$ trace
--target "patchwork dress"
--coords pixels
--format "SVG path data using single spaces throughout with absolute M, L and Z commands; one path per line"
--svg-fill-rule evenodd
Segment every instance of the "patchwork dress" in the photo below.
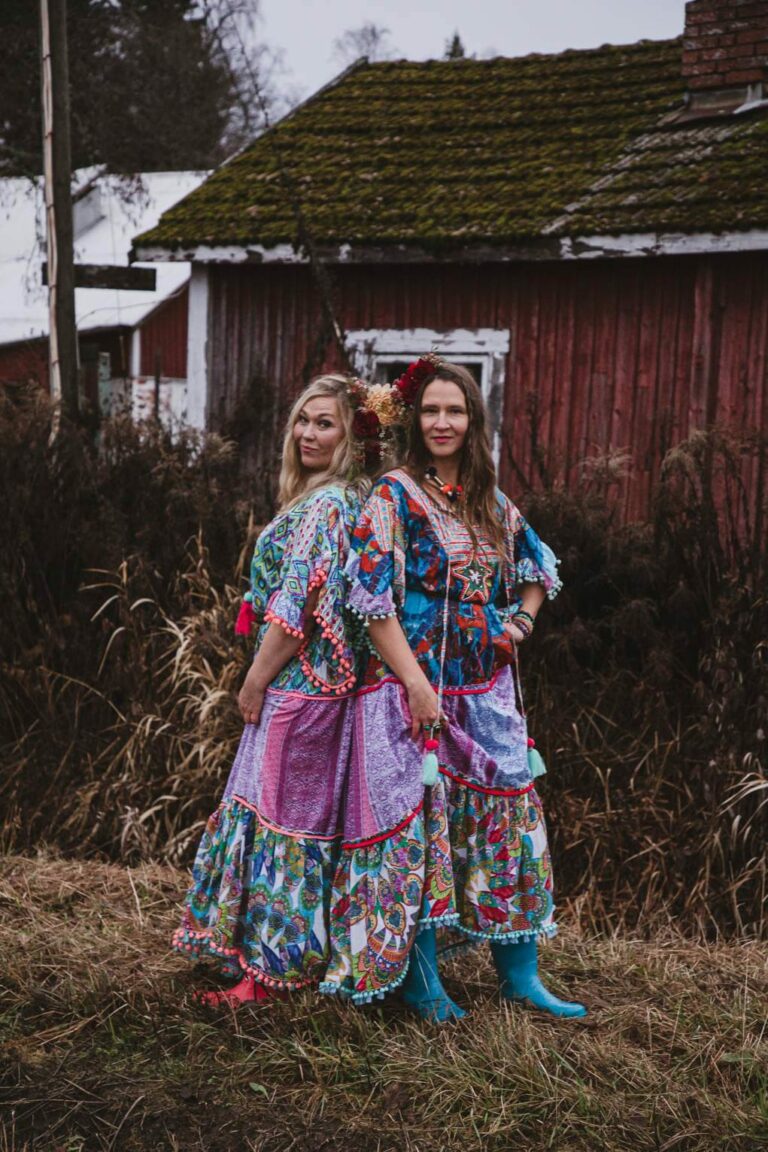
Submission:
M 225 975 L 240 975 L 248 969 L 264 985 L 293 990 L 321 978 L 329 957 L 328 908 L 340 844 L 342 790 L 350 751 L 353 691 L 357 677 L 344 612 L 348 585 L 344 573 L 351 531 L 361 507 L 355 490 L 331 486 L 315 491 L 275 518 L 258 538 L 252 561 L 250 598 L 259 628 L 257 647 L 272 622 L 296 636 L 302 633 L 308 596 L 318 589 L 314 628 L 305 644 L 268 687 L 258 725 L 246 724 L 221 803 L 209 819 L 198 849 L 181 925 L 173 937 L 173 947 L 190 958 L 214 957 Z
M 332 959 L 320 990 L 365 1003 L 396 988 L 405 979 L 411 946 L 419 928 L 452 926 L 471 940 L 514 940 L 555 934 L 552 873 L 543 812 L 528 766 L 526 723 L 516 701 L 513 645 L 501 626 L 520 605 L 520 585 L 539 582 L 553 598 L 560 587 L 556 558 L 502 492 L 496 494 L 505 537 L 503 559 L 478 528 L 476 549 L 469 530 L 456 515 L 431 498 L 404 470 L 395 470 L 375 484 L 354 533 L 348 568 L 351 581 L 350 608 L 366 620 L 396 615 L 420 666 L 437 689 L 445 618 L 446 622 L 443 709 L 448 722 L 440 731 L 438 784 L 426 790 L 422 783 L 423 741 L 413 742 L 405 689 L 373 650 L 355 702 L 352 751 L 344 814 L 344 838 L 331 901 Z

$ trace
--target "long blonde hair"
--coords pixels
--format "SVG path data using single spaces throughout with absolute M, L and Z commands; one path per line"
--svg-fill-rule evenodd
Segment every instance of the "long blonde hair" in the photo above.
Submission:
M 350 380 L 339 374 L 327 374 L 315 378 L 298 397 L 292 407 L 287 421 L 283 444 L 282 461 L 279 482 L 278 497 L 279 511 L 284 510 L 310 491 L 334 483 L 344 486 L 348 484 L 355 467 L 354 445 L 352 438 L 353 413 L 347 390 Z M 336 401 L 344 435 L 335 449 L 328 468 L 315 473 L 302 466 L 298 445 L 292 433 L 302 407 L 311 400 L 319 397 L 333 397 Z

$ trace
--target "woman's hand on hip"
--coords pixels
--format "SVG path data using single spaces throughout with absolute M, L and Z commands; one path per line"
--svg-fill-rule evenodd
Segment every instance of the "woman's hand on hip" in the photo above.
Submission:
M 244 723 L 258 724 L 264 701 L 265 691 L 249 672 L 238 696 L 238 704 Z
M 438 698 L 435 690 L 426 678 L 422 677 L 407 689 L 408 705 L 412 722 L 412 738 L 418 741 L 422 728 L 433 726 L 438 723 Z

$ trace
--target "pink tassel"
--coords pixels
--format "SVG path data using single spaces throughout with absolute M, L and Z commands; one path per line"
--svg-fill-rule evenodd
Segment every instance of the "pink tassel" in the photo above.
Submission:
M 235 627 L 235 634 L 247 636 L 250 635 L 256 616 L 251 603 L 244 599 L 241 604 Z

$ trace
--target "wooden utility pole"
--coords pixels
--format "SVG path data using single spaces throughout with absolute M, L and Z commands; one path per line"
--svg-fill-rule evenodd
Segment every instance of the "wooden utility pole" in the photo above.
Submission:
M 51 394 L 55 401 L 60 401 L 63 413 L 73 421 L 79 418 L 78 350 L 76 326 L 73 260 L 69 91 L 66 10 L 66 0 L 40 0 L 42 104 L 45 202 L 49 288 L 49 357 Z
M 162 353 L 161 349 L 158 345 L 155 350 L 154 365 L 155 363 L 154 380 L 153 415 L 155 423 L 159 423 L 160 417 L 160 397 L 162 366 Z

